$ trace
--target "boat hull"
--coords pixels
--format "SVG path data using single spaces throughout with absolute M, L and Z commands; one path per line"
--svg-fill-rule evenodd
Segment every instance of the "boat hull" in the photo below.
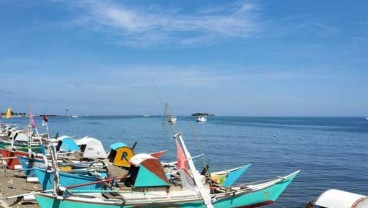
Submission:
M 59 177 L 60 185 L 64 187 L 65 187 L 93 182 L 100 180 L 99 178 L 82 174 L 71 174 L 63 172 L 59 172 Z M 48 171 L 44 169 L 37 168 L 33 168 L 34 172 L 37 177 L 40 184 L 43 190 L 49 190 L 54 188 L 54 171 Z M 96 183 L 98 184 L 94 184 L 78 187 L 74 189 L 83 190 L 93 190 L 102 189 L 103 183 Z
M 125 199 L 117 200 L 105 200 L 98 198 L 87 198 L 70 196 L 68 197 L 60 197 L 59 199 L 51 194 L 45 194 L 41 193 L 36 195 L 36 199 L 40 206 L 42 208 L 56 207 L 61 208 L 75 207 L 82 208 L 119 208 L 142 207 L 198 207 L 205 208 L 203 201 L 199 196 L 194 194 L 190 197 L 184 197 L 180 200 L 175 201 L 173 197 L 163 197 L 159 199 L 154 197 L 148 193 L 136 193 L 138 200 L 128 194 L 135 194 L 133 193 L 129 193 L 123 194 Z M 216 194 L 216 201 L 212 202 L 213 206 L 217 208 L 226 207 L 237 207 L 250 208 L 270 204 L 277 200 L 278 198 L 290 183 L 296 176 L 299 172 L 296 172 L 274 183 L 265 183 L 258 187 L 257 190 L 239 189 L 234 192 Z
M 28 152 L 18 151 L 12 151 L 8 149 L 0 149 L 0 154 L 5 158 L 9 158 L 5 161 L 7 161 L 7 167 L 12 170 L 19 169 L 21 169 L 21 167 L 20 163 L 18 159 L 19 156 L 27 156 L 28 154 Z
M 28 152 L 28 145 L 24 144 L 15 144 L 14 147 L 17 151 L 21 151 Z M 10 142 L 2 141 L 0 139 L 0 148 L 6 149 L 10 149 L 11 148 L 11 144 Z M 32 145 L 31 148 L 32 152 L 38 153 L 42 153 L 42 147 L 38 145 Z
M 46 166 L 45 161 L 41 159 L 37 159 L 33 158 L 32 159 L 27 157 L 18 157 L 18 159 L 27 178 L 28 177 L 37 177 L 35 173 L 33 168 L 35 167 L 43 169 L 47 167 Z

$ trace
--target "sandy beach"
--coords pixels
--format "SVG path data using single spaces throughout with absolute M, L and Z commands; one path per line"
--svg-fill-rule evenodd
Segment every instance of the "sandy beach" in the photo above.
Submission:
M 39 207 L 36 201 L 31 202 L 27 201 L 22 201 L 19 203 L 15 204 L 11 206 L 17 199 L 18 198 L 6 199 L 4 198 L 11 196 L 12 196 L 29 193 L 33 191 L 40 191 L 41 189 L 39 184 L 37 183 L 27 183 L 23 171 L 11 170 L 8 169 L 7 172 L 6 177 L 3 170 L 1 168 L 0 173 L 0 208 L 4 208 L 8 206 L 15 207 L 26 207 L 31 208 Z

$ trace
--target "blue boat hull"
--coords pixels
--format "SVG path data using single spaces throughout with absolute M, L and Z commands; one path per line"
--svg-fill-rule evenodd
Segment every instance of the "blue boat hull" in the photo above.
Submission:
M 100 179 L 94 176 L 89 176 L 82 174 L 72 174 L 61 172 L 59 172 L 59 177 L 60 185 L 64 187 L 72 186 L 76 185 L 89 183 L 92 182 L 99 181 Z M 38 178 L 40 184 L 43 190 L 49 190 L 54 188 L 54 171 L 48 171 L 44 169 L 36 168 L 34 168 L 34 172 L 35 174 Z M 103 183 L 96 183 L 98 184 L 94 184 L 78 187 L 74 189 L 83 190 L 92 190 L 101 189 L 103 185 Z
M 26 157 L 18 157 L 18 159 L 21 165 L 26 177 L 37 177 L 33 169 L 35 167 L 43 169 L 47 168 L 46 167 L 45 162 L 44 160 L 32 158 L 33 159 Z

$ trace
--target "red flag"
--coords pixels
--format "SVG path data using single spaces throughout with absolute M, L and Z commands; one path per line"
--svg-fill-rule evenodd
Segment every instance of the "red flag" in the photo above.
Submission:
M 46 126 L 48 121 L 48 117 L 45 115 L 43 115 L 43 119 L 42 126 Z
M 176 139 L 177 153 L 177 167 L 178 171 L 180 169 L 186 169 L 184 170 L 188 171 L 188 169 L 185 155 L 179 144 L 177 140 Z

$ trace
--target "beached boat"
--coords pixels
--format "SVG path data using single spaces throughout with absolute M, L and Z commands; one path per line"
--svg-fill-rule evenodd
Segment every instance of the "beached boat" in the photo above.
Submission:
M 69 207 L 90 208 L 103 208 L 152 207 L 205 207 L 209 208 L 214 207 L 255 207 L 272 203 L 277 199 L 299 172 L 299 170 L 289 175 L 257 183 L 246 184 L 235 186 L 225 187 L 207 183 L 205 176 L 200 176 L 194 165 L 192 158 L 185 145 L 179 132 L 175 137 L 177 144 L 180 143 L 187 162 L 188 162 L 191 174 L 182 168 L 179 169 L 181 178 L 179 182 L 169 181 L 159 160 L 147 154 L 138 154 L 133 156 L 129 161 L 132 165 L 130 169 L 129 176 L 124 182 L 123 186 L 116 188 L 111 187 L 111 190 L 70 190 L 60 187 L 53 193 L 36 193 L 35 197 L 41 208 L 52 207 L 65 208 Z M 98 193 L 93 196 L 84 196 L 79 194 Z
M 14 130 L 12 130 L 8 132 L 9 136 L 7 138 L 1 139 L 0 140 L 0 148 L 7 149 L 13 149 L 15 150 L 28 152 L 28 148 L 29 148 L 28 144 L 31 139 L 31 143 L 30 148 L 31 148 L 33 152 L 40 153 L 42 152 L 42 147 L 40 146 L 42 137 L 37 137 L 33 136 L 30 140 L 25 131 L 25 130 L 12 129 Z
M 0 149 L 0 154 L 1 154 L 3 159 L 6 160 L 8 169 L 15 170 L 15 169 L 19 170 L 23 168 L 22 167 L 18 159 L 19 156 L 28 156 L 29 153 L 28 152 L 20 151 L 14 151 L 7 149 Z
M 108 198 L 103 194 L 100 196 L 80 196 L 74 195 L 55 196 L 50 193 L 38 193 L 35 197 L 41 208 L 53 207 L 53 204 L 57 204 L 59 208 L 67 208 L 71 207 L 86 208 L 118 208 L 139 207 L 143 206 L 152 207 L 206 207 L 201 196 L 199 196 L 197 191 L 172 190 L 166 191 L 166 189 L 160 189 L 162 190 L 149 191 L 133 191 L 128 190 L 124 191 L 107 191 L 109 198 Z M 281 194 L 298 173 L 298 171 L 287 176 L 262 183 L 251 185 L 219 190 L 215 193 L 210 195 L 213 199 L 213 207 L 256 207 L 273 203 Z M 103 193 L 105 191 L 98 191 Z M 73 193 L 72 189 L 70 192 Z
M 197 122 L 206 122 L 207 121 L 207 117 L 205 116 L 198 116 L 196 119 Z
M 23 168 L 22 167 L 18 157 L 25 156 L 29 156 L 32 154 L 37 158 L 41 159 L 44 155 L 42 154 L 46 154 L 46 150 L 42 144 L 38 144 L 36 145 L 28 145 L 22 149 L 23 151 L 17 149 L 16 146 L 7 149 L 1 148 L 0 152 L 7 162 L 8 168 L 13 170 L 16 169 L 18 170 Z M 56 147 L 57 151 L 61 152 L 60 156 L 62 159 L 71 161 L 74 160 L 78 162 L 82 160 L 83 156 L 78 155 L 83 153 L 80 152 L 80 148 L 72 138 L 68 136 L 62 136 L 56 139 L 57 144 Z
M 103 165 L 102 163 L 90 162 L 83 162 L 75 161 L 72 163 L 65 163 L 61 161 L 58 161 L 58 166 L 60 171 L 71 173 L 80 174 L 88 174 L 92 170 L 98 170 L 105 175 L 102 176 L 106 177 L 106 170 L 101 170 L 103 169 Z M 47 169 L 51 163 L 51 161 L 49 160 L 45 161 L 45 159 L 37 158 L 31 158 L 24 156 L 20 156 L 22 157 L 18 157 L 18 159 L 26 177 L 27 177 L 27 182 L 38 182 L 39 180 L 36 174 L 35 173 L 33 168 Z
M 95 138 L 87 137 L 75 141 L 70 137 L 66 136 L 62 136 L 58 138 L 57 148 L 61 151 L 59 154 L 58 159 L 66 162 L 59 161 L 58 166 L 61 171 L 69 171 L 80 174 L 83 168 L 85 170 L 84 172 L 88 173 L 87 169 L 92 167 L 94 168 L 98 167 L 100 170 L 104 165 L 95 161 L 107 158 L 107 155 L 101 142 Z M 48 168 L 45 159 L 37 158 L 21 157 L 17 157 L 27 178 L 27 181 L 36 182 L 38 181 L 38 179 L 32 168 L 35 167 L 43 169 Z M 49 165 L 52 161 L 48 161 Z M 102 176 L 105 177 L 106 173 Z M 77 172 L 76 169 L 80 169 Z M 106 172 L 106 170 L 101 172 Z
M 94 171 L 93 172 L 85 171 L 77 173 L 69 173 L 60 171 L 58 174 L 59 174 L 60 185 L 66 187 L 75 185 L 88 183 L 101 180 L 100 178 L 102 178 L 106 177 L 106 173 Z M 38 182 L 40 183 L 41 187 L 43 190 L 47 190 L 54 189 L 54 183 L 55 171 L 53 170 L 49 170 L 37 168 L 35 167 L 33 170 L 35 174 L 38 178 Z M 103 183 L 94 183 L 96 184 L 85 185 L 87 186 L 78 187 L 78 190 L 90 190 L 101 189 L 103 185 Z M 99 176 L 100 177 L 95 177 L 95 176 Z

